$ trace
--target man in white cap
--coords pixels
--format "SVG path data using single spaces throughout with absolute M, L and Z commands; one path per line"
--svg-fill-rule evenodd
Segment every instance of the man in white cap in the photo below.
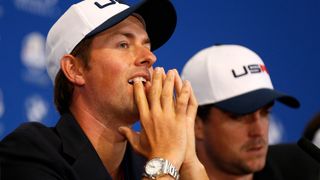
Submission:
M 216 45 L 202 50 L 192 57 L 185 65 L 182 72 L 182 78 L 190 81 L 197 99 L 199 105 L 196 119 L 195 130 L 197 155 L 205 167 L 210 179 L 219 180 L 238 180 L 267 179 L 271 180 L 280 179 L 311 179 L 316 177 L 315 173 L 319 175 L 319 169 L 313 160 L 306 166 L 301 165 L 295 168 L 297 173 L 291 172 L 288 162 L 296 161 L 301 162 L 296 158 L 310 158 L 295 146 L 287 145 L 281 149 L 291 149 L 290 153 L 283 155 L 284 151 L 277 150 L 280 148 L 270 149 L 270 157 L 267 158 L 268 146 L 269 113 L 276 100 L 290 107 L 296 108 L 299 107 L 299 102 L 293 97 L 284 94 L 274 89 L 267 69 L 260 57 L 254 52 L 245 47 L 238 45 Z M 273 155 L 272 151 L 279 151 L 276 155 Z M 286 161 L 286 165 L 282 164 Z
M 68 179 L 73 180 L 142 179 L 207 179 L 204 168 L 196 156 L 194 140 L 194 122 L 197 106 L 190 84 L 186 82 L 182 82 L 176 70 L 169 70 L 167 75 L 162 68 L 153 68 L 156 58 L 152 51 L 163 45 L 170 37 L 174 31 L 176 23 L 176 11 L 169 0 L 144 0 L 137 4 L 130 7 L 115 0 L 85 0 L 71 6 L 57 21 L 50 30 L 47 37 L 47 61 L 48 72 L 54 84 L 54 100 L 61 117 L 56 126 L 51 128 L 45 126 L 39 123 L 25 123 L 2 140 L 0 147 L 0 180 L 24 179 L 37 180 Z M 143 129 L 139 134 L 130 129 L 139 118 Z M 134 153 L 132 149 L 144 156 L 149 161 L 145 163 L 141 157 Z M 177 96 L 173 99 L 175 90 Z

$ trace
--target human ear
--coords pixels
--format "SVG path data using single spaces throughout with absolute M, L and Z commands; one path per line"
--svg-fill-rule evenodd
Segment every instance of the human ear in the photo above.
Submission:
M 60 62 L 60 66 L 64 74 L 69 81 L 76 85 L 78 85 L 80 86 L 85 84 L 85 80 L 83 76 L 83 65 L 82 65 L 80 60 L 73 56 L 69 54 L 67 54 L 63 56 Z
M 195 122 L 195 136 L 196 140 L 203 140 L 205 137 L 204 130 L 205 132 L 204 128 L 204 124 L 203 120 L 199 117 L 197 115 Z

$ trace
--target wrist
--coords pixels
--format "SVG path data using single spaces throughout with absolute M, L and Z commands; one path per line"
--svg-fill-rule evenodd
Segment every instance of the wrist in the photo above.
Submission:
M 198 159 L 194 161 L 190 161 L 187 163 L 183 163 L 180 170 L 180 178 L 182 179 L 186 179 L 190 180 L 197 179 L 209 180 L 208 176 L 206 172 L 205 168 L 201 162 Z

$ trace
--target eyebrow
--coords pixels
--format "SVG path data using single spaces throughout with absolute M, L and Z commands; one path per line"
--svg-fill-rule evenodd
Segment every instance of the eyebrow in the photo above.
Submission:
M 129 32 L 123 32 L 119 31 L 121 32 L 116 32 L 113 34 L 114 36 L 119 35 L 124 36 L 130 39 L 134 39 L 135 37 L 135 35 L 133 33 Z M 145 38 L 144 37 L 143 44 L 151 44 L 151 41 L 149 37 Z

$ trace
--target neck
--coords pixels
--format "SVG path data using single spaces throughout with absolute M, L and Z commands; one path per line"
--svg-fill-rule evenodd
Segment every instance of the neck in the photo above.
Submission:
M 127 141 L 118 131 L 118 127 L 122 125 L 118 122 L 123 122 L 118 119 L 114 119 L 110 118 L 110 119 L 103 118 L 96 116 L 89 110 L 84 106 L 72 104 L 70 108 L 73 114 L 93 146 L 108 172 L 115 180 L 120 173 L 120 166 L 125 154 L 126 147 Z

